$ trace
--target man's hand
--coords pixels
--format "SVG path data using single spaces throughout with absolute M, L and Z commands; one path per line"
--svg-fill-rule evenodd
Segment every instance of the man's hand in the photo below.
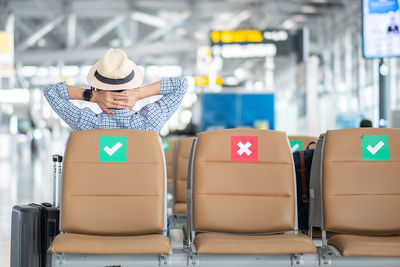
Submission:
M 138 100 L 140 100 L 138 92 L 139 89 L 140 91 L 140 88 L 136 88 L 136 89 L 125 90 L 125 91 L 121 93 L 124 94 L 127 98 L 127 104 L 131 110 L 133 108 Z
M 93 102 L 97 103 L 104 112 L 108 114 L 115 114 L 115 112 L 111 111 L 110 108 L 115 109 L 129 109 L 132 107 L 128 104 L 131 102 L 127 96 L 124 91 L 120 93 L 109 91 L 93 91 L 93 96 L 91 100 Z

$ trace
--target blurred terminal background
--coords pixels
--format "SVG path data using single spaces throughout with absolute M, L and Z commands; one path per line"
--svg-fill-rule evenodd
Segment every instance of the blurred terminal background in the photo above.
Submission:
M 326 130 L 358 127 L 362 119 L 370 119 L 375 127 L 400 127 L 400 59 L 400 36 L 395 26 L 389 33 L 390 23 L 400 24 L 399 2 L 395 0 L 224 0 L 0 0 L 0 266 L 9 266 L 9 242 L 11 207 L 17 203 L 50 201 L 52 193 L 51 154 L 63 152 L 70 130 L 51 109 L 42 94 L 44 85 L 61 81 L 87 88 L 86 75 L 91 65 L 102 57 L 109 47 L 122 48 L 134 62 L 141 66 L 145 76 L 145 84 L 170 76 L 186 76 L 189 80 L 189 89 L 179 109 L 160 132 L 162 136 L 173 134 L 193 134 L 197 131 L 238 127 L 251 127 L 285 131 L 290 135 L 318 135 Z M 383 33 L 379 33 L 376 25 L 382 25 Z

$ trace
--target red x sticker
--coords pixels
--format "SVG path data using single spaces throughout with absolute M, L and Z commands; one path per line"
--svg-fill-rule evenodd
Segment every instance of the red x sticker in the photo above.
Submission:
M 256 136 L 231 136 L 231 161 L 255 162 L 259 161 L 258 160 L 258 137 Z

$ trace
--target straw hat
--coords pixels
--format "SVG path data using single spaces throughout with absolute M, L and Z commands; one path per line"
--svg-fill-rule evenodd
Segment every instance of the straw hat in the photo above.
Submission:
M 142 85 L 143 80 L 143 76 L 142 72 L 137 65 L 132 62 L 127 56 L 125 52 L 119 49 L 109 49 L 105 54 L 102 59 L 93 65 L 88 74 L 87 79 L 88 83 L 93 87 L 98 89 L 107 90 L 116 90 L 133 89 L 138 87 Z

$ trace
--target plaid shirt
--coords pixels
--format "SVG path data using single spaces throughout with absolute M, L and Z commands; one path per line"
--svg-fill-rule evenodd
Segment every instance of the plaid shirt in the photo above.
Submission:
M 146 105 L 139 111 L 127 109 L 120 110 L 112 109 L 115 113 L 111 115 L 103 112 L 99 114 L 94 113 L 90 108 L 79 108 L 68 100 L 71 100 L 65 82 L 47 85 L 44 89 L 44 95 L 50 105 L 59 116 L 74 130 L 105 129 L 117 128 L 146 130 L 159 132 L 163 126 L 177 109 L 185 95 L 188 83 L 186 78 L 174 77 L 176 78 L 163 78 L 160 91 L 162 98 L 156 102 Z

